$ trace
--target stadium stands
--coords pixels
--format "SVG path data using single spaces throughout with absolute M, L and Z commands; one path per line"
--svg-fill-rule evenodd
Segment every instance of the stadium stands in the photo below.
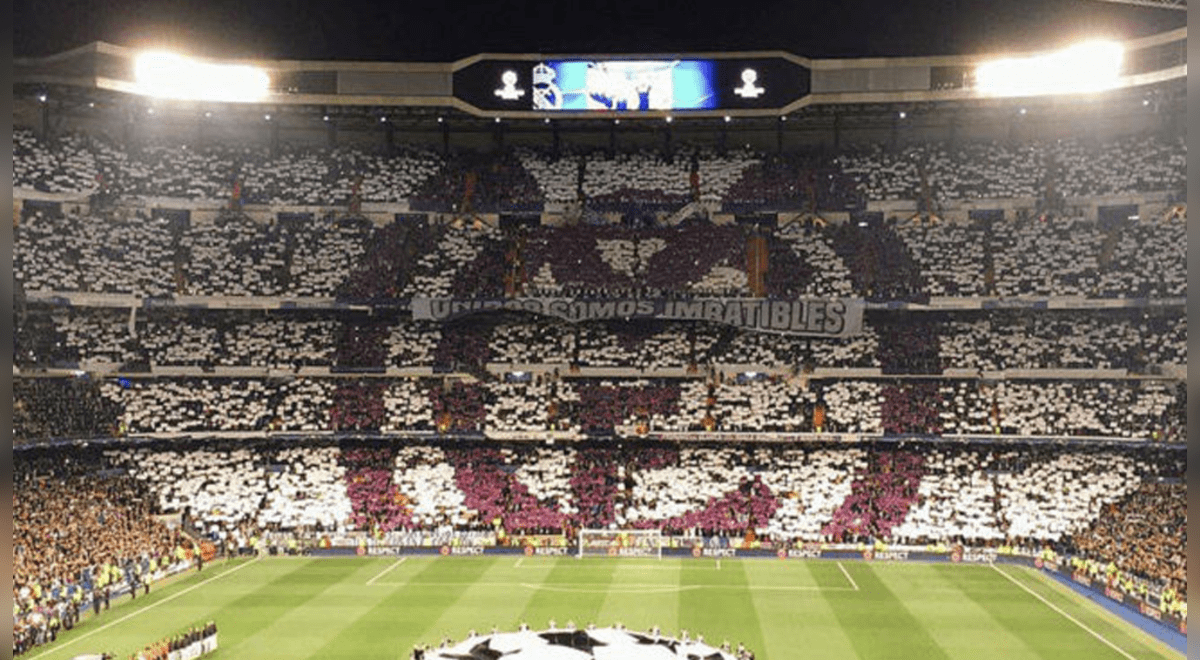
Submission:
M 1176 193 L 1184 187 L 1186 141 L 1162 137 L 854 148 L 814 156 L 679 147 L 672 153 L 519 147 L 496 154 L 438 154 L 405 145 L 388 151 L 155 142 L 129 148 L 95 137 L 67 133 L 49 142 L 15 129 L 14 188 L 76 198 L 78 203 L 27 207 L 15 221 L 14 275 L 18 285 L 14 396 L 17 631 L 46 641 L 46 613 L 68 607 L 71 585 L 95 585 L 103 566 L 184 567 L 190 543 L 151 516 L 181 513 L 184 531 L 233 550 L 257 550 L 264 535 L 402 545 L 496 545 L 530 533 L 569 536 L 582 527 L 650 528 L 728 546 L 748 538 L 789 547 L 825 543 L 1040 547 L 1071 555 L 1091 568 L 1112 562 L 1120 589 L 1186 592 L 1182 437 L 1186 424 L 1186 220 L 1096 215 L 1103 196 Z M 412 318 L 411 297 L 504 299 L 522 295 L 657 298 L 863 298 L 870 304 L 860 334 L 838 338 L 758 333 L 701 320 L 567 321 L 508 311 L 438 323 Z M 942 213 L 949 205 L 997 201 L 1002 214 Z M 205 212 L 169 213 L 145 198 L 200 202 Z M 1028 212 L 1054 194 L 1070 199 L 1061 212 Z M 700 200 L 709 218 L 664 218 Z M 777 226 L 736 216 L 782 212 Z M 532 219 L 550 208 L 568 209 L 540 224 Z M 361 203 L 393 206 L 364 215 Z

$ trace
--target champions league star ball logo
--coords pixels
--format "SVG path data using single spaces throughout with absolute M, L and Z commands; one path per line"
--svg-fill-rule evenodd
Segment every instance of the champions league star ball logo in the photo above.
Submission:
M 507 70 L 502 73 L 501 80 L 502 86 L 493 92 L 498 97 L 505 100 L 516 100 L 524 96 L 526 90 L 515 87 L 519 77 L 516 72 L 511 70 Z
M 757 79 L 758 75 L 756 70 L 752 68 L 747 68 L 742 71 L 741 75 L 742 85 L 734 89 L 734 94 L 745 99 L 755 99 L 764 93 L 765 89 L 757 84 Z
M 533 70 L 532 82 L 533 90 L 533 106 L 535 110 L 556 110 L 562 108 L 563 96 L 561 90 L 555 82 L 556 72 L 544 63 L 538 63 Z
M 425 660 L 694 660 L 734 660 L 735 656 L 727 644 L 718 648 L 705 643 L 701 635 L 692 640 L 685 630 L 679 638 L 659 634 L 657 627 L 646 633 L 627 630 L 623 626 L 603 627 L 588 626 L 584 630 L 576 629 L 572 623 L 559 629 L 552 621 L 550 629 L 543 631 L 533 631 L 524 626 L 519 631 L 507 633 L 497 632 L 485 635 L 472 634 L 462 641 L 426 651 Z

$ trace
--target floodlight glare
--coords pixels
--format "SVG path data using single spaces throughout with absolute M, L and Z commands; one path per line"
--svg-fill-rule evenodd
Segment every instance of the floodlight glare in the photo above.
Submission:
M 1123 55 L 1123 47 L 1117 42 L 1091 41 L 1078 44 L 1054 53 L 1018 58 L 1008 58 L 980 64 L 975 70 L 976 88 L 983 93 L 994 96 L 1022 96 L 1095 92 L 1110 89 L 1116 86 Z
M 140 92 L 150 96 L 173 99 L 236 102 L 252 102 L 261 100 L 269 94 L 270 78 L 264 70 L 246 65 L 228 65 L 203 62 L 172 53 L 154 51 L 141 54 L 135 60 L 135 78 Z

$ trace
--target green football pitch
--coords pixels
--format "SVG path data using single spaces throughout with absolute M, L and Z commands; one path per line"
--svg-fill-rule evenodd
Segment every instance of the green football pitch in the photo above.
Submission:
M 24 658 L 66 659 L 82 653 L 108 651 L 123 659 L 143 644 L 211 618 L 219 625 L 220 650 L 211 657 L 223 659 L 407 659 L 414 643 L 435 644 L 445 637 L 460 641 L 470 631 L 515 630 L 521 621 L 542 629 L 550 622 L 607 625 L 619 622 L 637 630 L 659 625 L 665 634 L 703 634 L 708 643 L 743 642 L 762 659 L 1004 659 L 1087 660 L 1183 657 L 1178 652 L 1031 569 L 1003 566 L 813 560 L 587 559 L 518 556 L 450 557 L 415 555 L 402 558 L 271 558 L 217 563 L 131 602 L 127 598 L 48 646 L 35 649 Z

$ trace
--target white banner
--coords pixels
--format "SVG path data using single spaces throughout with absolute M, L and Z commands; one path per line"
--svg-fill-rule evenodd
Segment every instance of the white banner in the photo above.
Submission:
M 573 322 L 622 319 L 699 320 L 735 326 L 746 330 L 825 337 L 846 337 L 861 334 L 864 303 L 862 299 L 813 299 L 773 300 L 733 298 L 684 300 L 627 298 L 586 299 L 566 298 L 465 299 L 415 297 L 410 301 L 414 320 L 447 321 L 475 313 L 500 310 L 519 311 L 552 316 Z

